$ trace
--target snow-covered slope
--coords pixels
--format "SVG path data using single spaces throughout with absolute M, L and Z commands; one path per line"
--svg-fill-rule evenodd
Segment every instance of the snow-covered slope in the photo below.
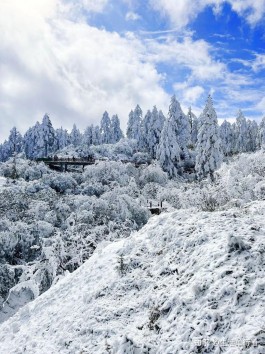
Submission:
M 0 326 L 1 354 L 24 353 L 30 354 L 75 353 L 120 353 L 153 353 L 157 354 L 182 353 L 263 353 L 265 342 L 264 301 L 265 201 L 248 204 L 244 209 L 235 209 L 224 212 L 205 212 L 193 213 L 188 210 L 181 210 L 151 218 L 149 222 L 143 229 L 126 240 L 106 245 L 96 252 L 86 263 L 73 273 L 68 275 L 45 293 L 19 311 L 11 318 Z

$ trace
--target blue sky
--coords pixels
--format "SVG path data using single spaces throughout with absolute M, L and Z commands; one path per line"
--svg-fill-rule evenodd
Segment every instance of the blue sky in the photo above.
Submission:
M 125 129 L 129 111 L 139 103 L 145 112 L 154 105 L 167 114 L 170 96 L 175 93 L 185 112 L 190 105 L 198 116 L 202 110 L 208 93 L 212 93 L 218 117 L 233 120 L 238 109 L 242 109 L 247 118 L 261 120 L 265 111 L 264 77 L 265 69 L 265 0 L 115 0 L 25 0 L 12 0 L 0 3 L 0 12 L 0 99 L 1 119 L 0 134 L 1 140 L 7 137 L 9 130 L 15 125 L 24 133 L 27 128 L 42 118 L 45 112 L 49 113 L 55 127 L 63 126 L 70 130 L 74 122 L 82 130 L 89 124 L 99 122 L 105 109 L 111 114 L 118 113 Z

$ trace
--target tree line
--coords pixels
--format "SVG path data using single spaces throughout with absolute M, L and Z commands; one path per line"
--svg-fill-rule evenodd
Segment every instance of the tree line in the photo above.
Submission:
M 199 180 L 209 175 L 212 180 L 214 171 L 218 169 L 225 156 L 231 156 L 238 153 L 255 151 L 261 148 L 265 141 L 265 116 L 259 124 L 253 120 L 247 120 L 242 112 L 238 112 L 235 123 L 231 123 L 225 120 L 220 127 L 210 94 L 202 113 L 198 118 L 190 109 L 186 115 L 183 111 L 174 94 L 171 100 L 167 119 L 155 106 L 144 115 L 139 105 L 129 113 L 126 134 L 127 139 L 135 139 L 138 152 L 148 153 L 152 159 L 156 159 L 164 170 L 172 177 L 183 174 L 190 170 L 194 170 Z M 99 125 L 89 125 L 82 134 L 75 124 L 70 133 L 64 128 L 54 129 L 49 116 L 45 114 L 41 123 L 37 122 L 34 126 L 28 129 L 23 137 L 15 127 L 11 131 L 9 137 L 0 147 L 0 161 L 6 161 L 15 153 L 24 152 L 27 159 L 35 159 L 49 156 L 70 145 L 85 147 L 104 144 L 115 144 L 125 137 L 120 126 L 119 116 L 115 115 L 110 119 L 108 112 L 104 112 Z

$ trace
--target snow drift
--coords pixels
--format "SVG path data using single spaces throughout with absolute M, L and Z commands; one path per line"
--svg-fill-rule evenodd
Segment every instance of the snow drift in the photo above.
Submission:
M 1 354 L 22 353 L 33 354 L 48 353 L 120 353 L 161 353 L 247 353 L 256 354 L 261 353 L 265 346 L 264 299 L 265 282 L 264 277 L 265 227 L 265 201 L 248 203 L 244 208 L 225 211 L 193 213 L 189 210 L 181 210 L 151 218 L 147 225 L 127 239 L 105 245 L 96 251 L 88 261 L 73 273 L 68 275 L 42 295 L 18 311 L 15 315 L 0 326 Z

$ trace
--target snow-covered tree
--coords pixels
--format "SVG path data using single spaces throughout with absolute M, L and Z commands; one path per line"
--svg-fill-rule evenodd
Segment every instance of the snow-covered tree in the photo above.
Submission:
M 246 119 L 241 110 L 239 110 L 236 120 L 236 152 L 240 153 L 242 152 L 246 152 L 247 150 L 247 136 L 248 134 L 247 123 Z
M 140 144 L 142 136 L 142 111 L 139 105 L 137 105 L 135 109 L 135 110 L 130 112 L 129 117 L 127 128 L 127 136 L 129 139 L 133 139 L 137 140 L 138 144 Z
M 182 160 L 188 160 L 189 158 L 188 146 L 190 141 L 190 130 L 188 118 L 183 112 L 181 108 L 180 104 L 176 99 L 175 95 L 171 98 L 171 102 L 169 112 L 169 120 L 172 120 L 174 126 L 175 126 L 174 130 L 176 135 L 177 141 L 180 148 L 181 149 L 180 156 Z
M 147 150 L 151 157 L 151 158 L 155 158 L 156 156 L 156 151 L 159 144 L 162 130 L 165 122 L 165 118 L 162 112 L 157 110 L 156 106 L 154 106 L 154 107 L 151 114 L 149 123 L 145 125 L 144 134 L 146 137 L 146 146 Z
M 96 127 L 92 126 L 92 144 L 95 145 L 100 145 L 102 143 L 100 129 L 98 125 Z
M 162 169 L 168 173 L 170 177 L 176 176 L 178 172 L 178 166 L 180 162 L 182 150 L 179 144 L 178 137 L 179 139 L 178 133 L 179 133 L 177 124 L 176 119 L 178 116 L 177 112 L 180 113 L 182 112 L 180 107 L 175 98 L 174 95 L 171 100 L 171 105 L 170 103 L 168 118 L 165 122 L 161 133 L 160 142 L 158 146 L 156 155 Z
M 41 156 L 38 157 L 46 157 L 52 154 L 53 154 L 56 149 L 56 134 L 49 117 L 46 113 L 43 118 L 42 122 L 39 128 L 39 140 L 40 150 L 44 150 L 39 152 Z
M 84 132 L 83 137 L 82 143 L 87 146 L 89 146 L 93 144 L 93 125 L 91 125 L 86 128 Z
M 61 150 L 62 149 L 70 144 L 70 138 L 67 130 L 62 128 L 56 129 L 56 134 L 57 150 Z
M 194 149 L 196 144 L 197 140 L 199 125 L 198 119 L 194 113 L 192 111 L 190 106 L 188 113 L 188 117 L 190 128 L 190 144 L 192 149 Z
M 40 138 L 41 125 L 38 121 L 34 126 L 28 129 L 24 136 L 24 146 L 26 157 L 30 159 L 38 158 L 43 156 L 43 142 Z
M 257 147 L 257 146 L 258 126 L 255 120 L 247 120 L 247 138 L 246 147 L 247 151 L 252 152 L 256 151 Z
M 220 127 L 220 136 L 222 143 L 223 152 L 225 156 L 230 156 L 234 153 L 235 141 L 235 133 L 233 127 L 231 123 L 225 120 L 224 121 Z
M 265 146 L 265 117 L 263 117 L 262 121 L 260 123 L 258 128 L 257 143 L 257 147 L 260 148 L 264 146 Z
M 108 144 L 112 143 L 111 128 L 111 120 L 110 120 L 108 112 L 105 111 L 101 120 L 100 126 L 101 140 L 103 144 Z
M 207 176 L 209 176 L 212 181 L 214 180 L 214 171 L 220 167 L 223 157 L 221 145 L 221 141 L 219 133 L 219 129 L 218 125 L 217 116 L 213 105 L 211 96 L 209 95 L 204 109 L 201 118 L 201 125 L 199 130 L 197 143 L 196 146 L 196 154 L 197 152 L 195 169 L 199 180 Z
M 142 121 L 141 134 L 140 141 L 139 145 L 141 149 L 145 151 L 149 151 L 149 134 L 151 127 L 152 114 L 150 110 L 148 110 Z
M 82 136 L 79 130 L 76 126 L 76 124 L 74 124 L 72 130 L 70 134 L 70 142 L 73 146 L 77 147 L 76 146 L 80 145 L 82 140 Z
M 16 127 L 13 127 L 11 131 L 8 139 L 8 143 L 10 147 L 10 151 L 11 155 L 14 153 L 18 153 L 22 151 L 23 145 L 23 139 L 20 133 L 17 129 Z
M 111 142 L 114 143 L 115 143 L 121 140 L 124 136 L 120 126 L 120 121 L 118 117 L 118 115 L 113 115 L 112 119 L 111 120 Z

